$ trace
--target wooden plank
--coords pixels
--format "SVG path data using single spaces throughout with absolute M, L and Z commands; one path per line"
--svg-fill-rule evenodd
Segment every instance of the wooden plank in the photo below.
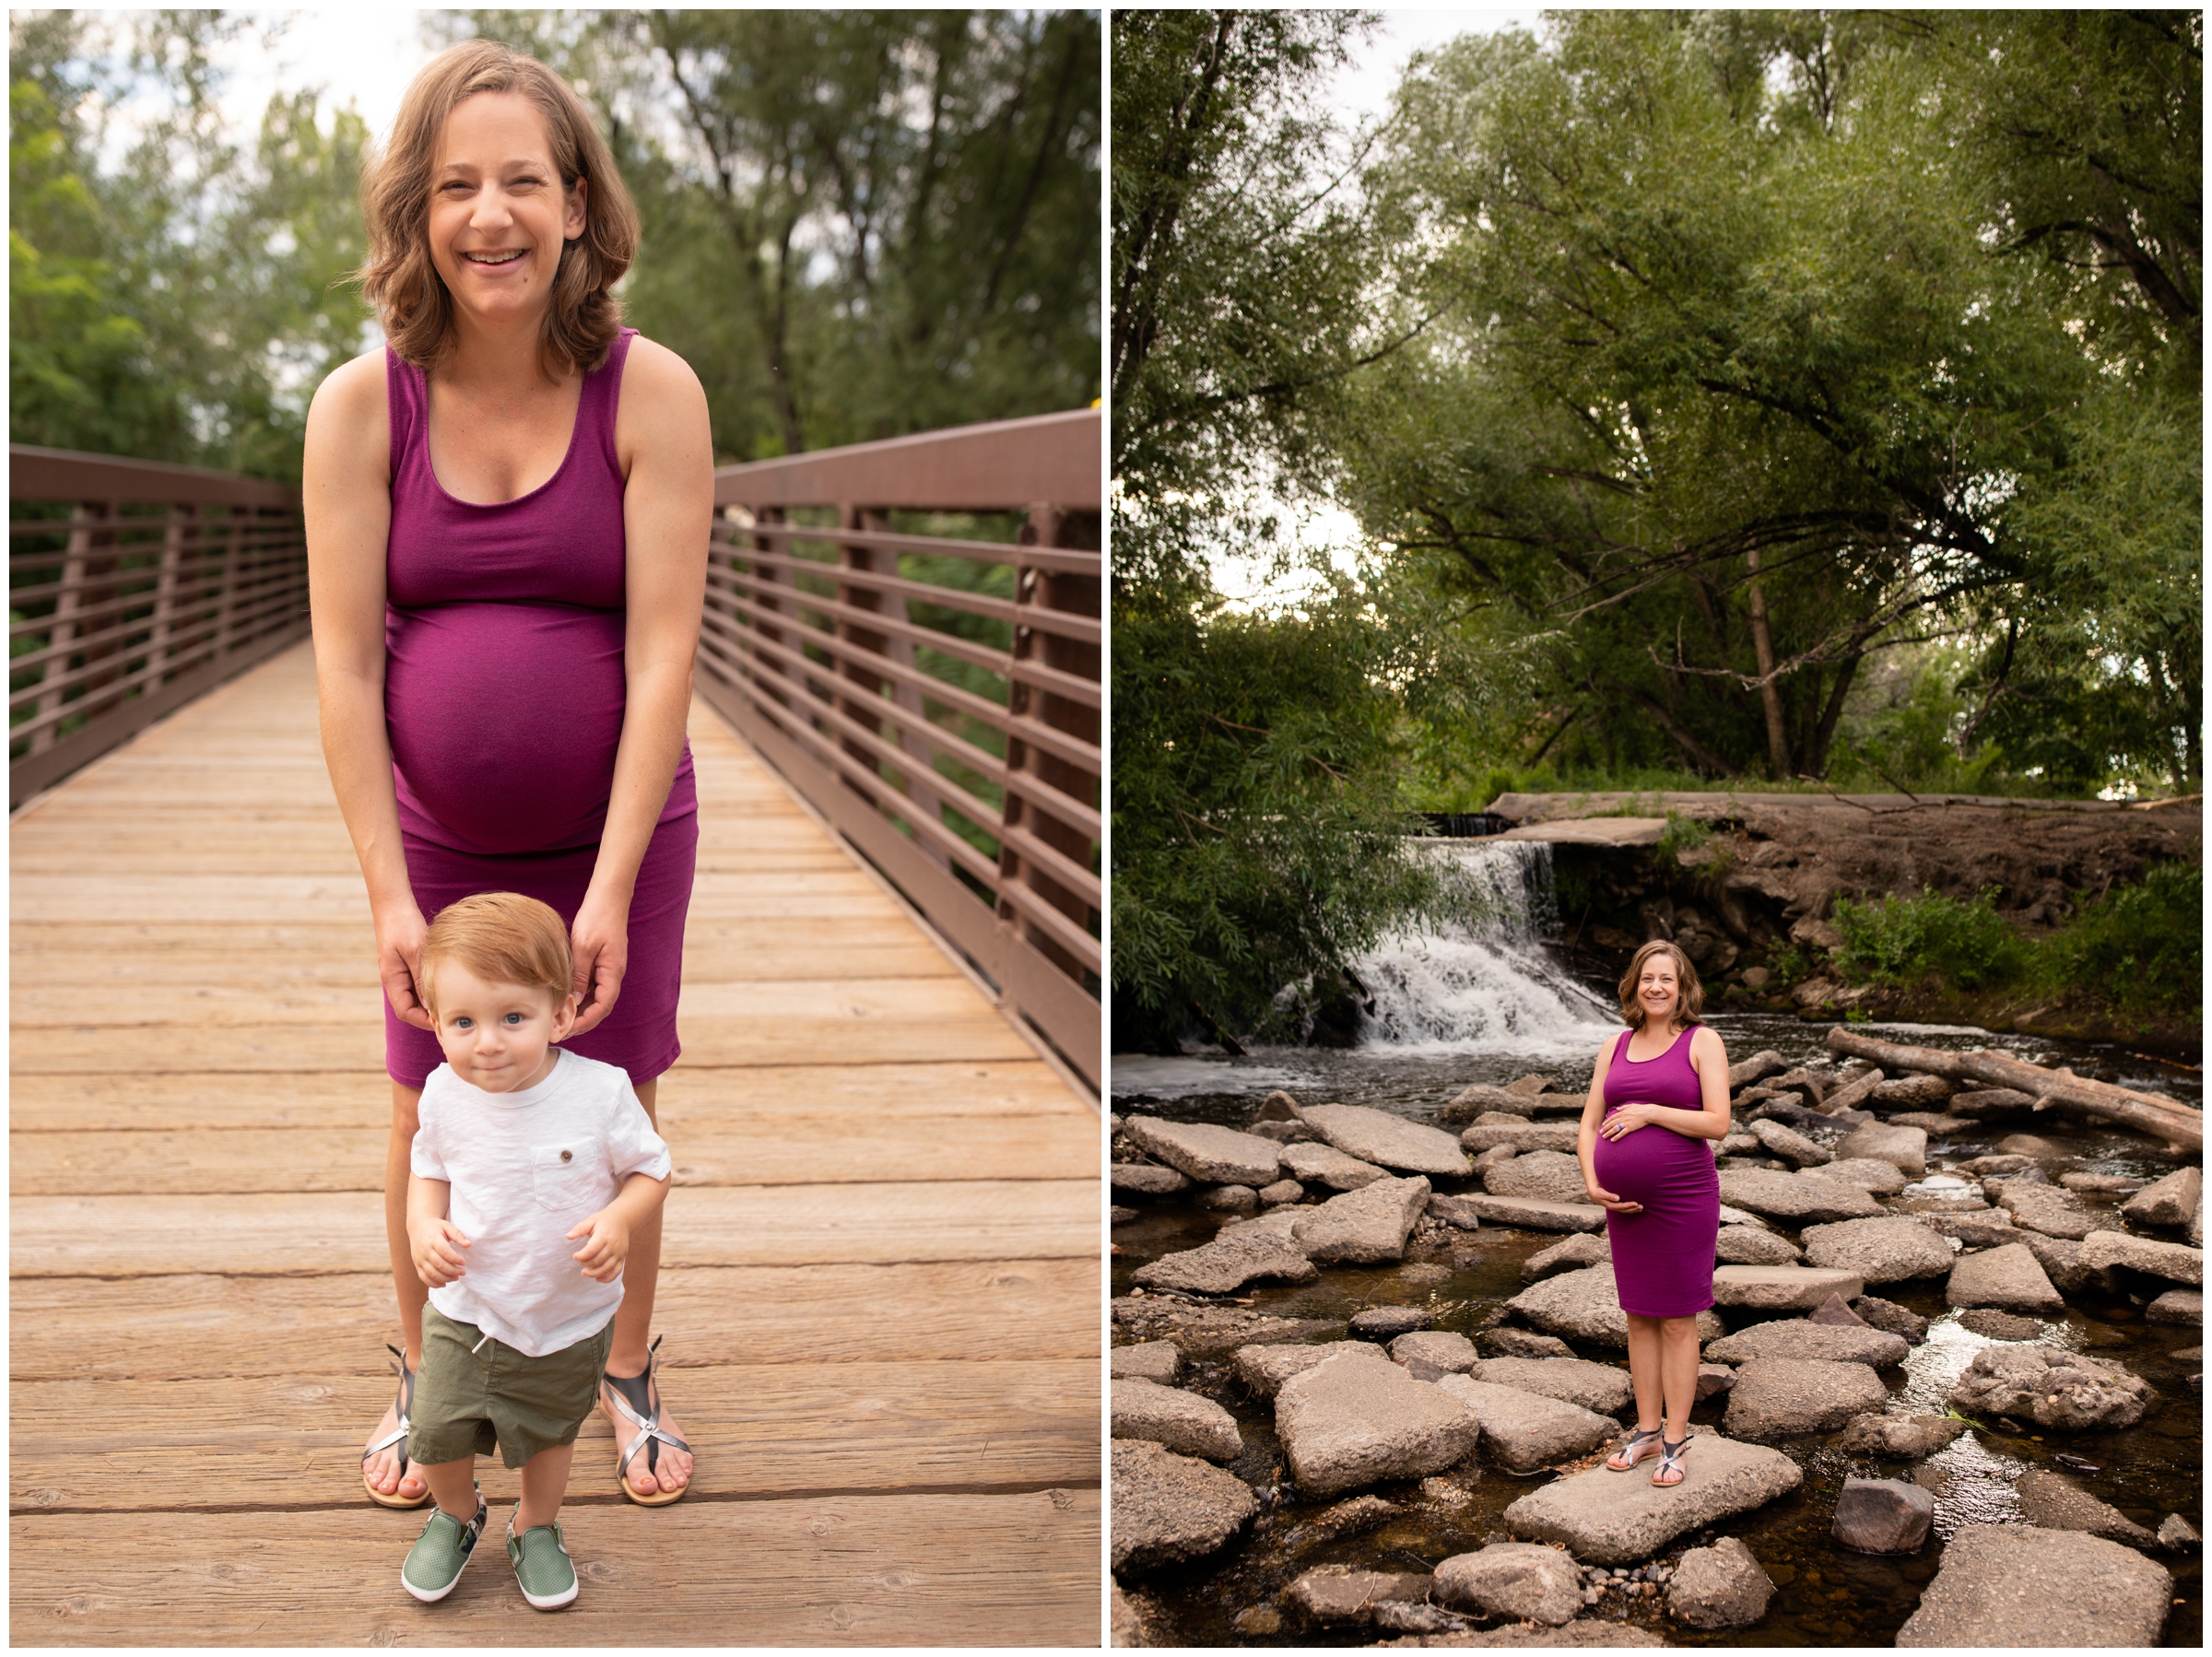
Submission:
M 954 1361 L 698 1366 L 668 1382 L 686 1439 L 697 1451 L 696 1494 L 748 1498 L 822 1488 L 877 1491 L 1095 1482 L 1099 1475 L 1100 1364 L 1095 1360 L 967 1359 Z M 11 1381 L 9 1478 L 10 1510 L 140 1512 L 216 1507 L 345 1506 L 359 1499 L 359 1445 L 391 1395 L 391 1381 L 303 1366 L 286 1374 L 204 1380 Z M 581 1429 L 571 1501 L 618 1503 L 613 1430 L 596 1412 Z M 519 1476 L 490 1457 L 477 1463 L 487 1498 L 505 1501 L 519 1493 Z
M 729 1113 L 680 1128 L 672 1120 L 665 1127 L 676 1160 L 675 1183 L 683 1187 L 815 1184 L 831 1173 L 845 1182 L 1063 1179 L 1095 1176 L 1101 1147 L 1098 1124 L 1064 1112 L 1037 1118 L 909 1118 L 897 1123 L 757 1112 Z M 17 1195 L 382 1191 L 389 1127 L 56 1132 L 13 1136 L 10 1146 L 9 1190 Z
M 833 1263 L 1070 1258 L 1097 1254 L 1100 1249 L 1100 1181 L 1090 1178 L 1050 1181 L 900 1182 L 677 1190 L 667 1200 L 662 1259 L 665 1265 L 794 1265 Z M 11 1276 L 128 1275 L 211 1272 L 288 1275 L 389 1269 L 380 1196 L 364 1193 L 249 1193 L 218 1198 L 167 1196 L 15 1197 L 9 1205 Z
M 677 1373 L 700 1365 L 943 1361 L 982 1357 L 1096 1360 L 1100 1351 L 1100 1260 L 1095 1255 L 1075 1259 L 766 1267 L 698 1267 L 664 1271 L 656 1291 L 655 1326 L 668 1336 L 658 1362 Z M 198 1275 L 147 1279 L 18 1278 L 10 1285 L 9 1371 L 14 1380 L 206 1379 L 285 1372 L 306 1352 L 321 1364 L 389 1386 L 382 1341 L 398 1339 L 390 1273 L 377 1272 L 290 1278 Z M 247 1333 L 283 1330 L 280 1342 Z
M 1100 1646 L 1101 1498 L 1098 1490 L 1074 1487 L 1008 1495 L 812 1498 L 714 1503 L 693 1498 L 659 1510 L 623 1506 L 571 1510 L 564 1523 L 582 1583 L 578 1601 L 557 1616 L 535 1613 L 521 1599 L 495 1541 L 448 1599 L 428 1606 L 410 1600 L 397 1582 L 398 1566 L 418 1525 L 415 1517 L 362 1508 L 285 1514 L 178 1514 L 151 1528 L 102 1515 L 32 1515 L 10 1522 L 10 1638 L 18 1645 L 292 1646 L 306 1643 L 525 1646 L 1024 1644 Z
M 672 1133 L 687 1133 L 728 1112 L 772 1111 L 888 1123 L 914 1118 L 1072 1115 L 1096 1132 L 1100 1117 L 1033 1059 L 977 1063 L 766 1065 L 723 1069 L 682 1063 L 661 1078 L 656 1111 Z M 28 1074 L 14 1078 L 9 1099 L 10 1124 L 17 1134 L 84 1130 L 389 1126 L 391 1087 L 380 1065 L 372 1070 L 315 1074 L 160 1073 Z

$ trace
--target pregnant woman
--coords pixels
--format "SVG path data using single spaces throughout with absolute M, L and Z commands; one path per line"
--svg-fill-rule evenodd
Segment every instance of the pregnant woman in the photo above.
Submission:
M 1720 1205 L 1713 1145 L 1729 1131 L 1728 1064 L 1720 1037 L 1700 1022 L 1703 993 L 1691 961 L 1671 943 L 1654 940 L 1639 949 L 1618 988 L 1627 1032 L 1601 1049 L 1578 1133 L 1578 1149 L 1589 1197 L 1604 1206 L 1618 1299 L 1627 1317 L 1630 1372 L 1638 1410 L 1638 1430 L 1606 1465 L 1626 1472 L 1653 1454 L 1661 1458 L 1650 1482 L 1665 1487 L 1683 1481 L 1699 1357 L 1696 1315 L 1711 1307 Z
M 406 1433 L 426 1293 L 410 1263 L 405 1220 L 410 1151 L 422 1085 L 441 1056 L 422 1003 L 418 966 L 428 916 L 474 892 L 517 891 L 544 900 L 570 925 L 582 1008 L 569 1047 L 627 1070 L 656 1128 L 656 1078 L 674 1062 L 683 934 L 696 852 L 696 791 L 684 732 L 701 615 L 712 486 L 707 408 L 699 382 L 680 358 L 623 328 L 610 288 L 629 266 L 636 216 L 586 112 L 571 88 L 536 61 L 477 40 L 447 51 L 418 74 L 362 187 L 371 247 L 363 276 L 390 343 L 334 372 L 316 393 L 307 422 L 303 490 L 324 756 L 368 890 L 382 981 L 393 1113 L 384 1185 L 388 1240 L 404 1337 L 399 1393 L 362 1457 L 366 1492 L 383 1506 L 418 1507 L 429 1493 L 407 1458 Z M 692 1459 L 653 1385 L 648 1336 L 659 1261 L 659 1217 L 635 1232 L 600 1399 L 615 1427 L 624 1494 L 641 1503 L 674 1501 L 689 1484 Z

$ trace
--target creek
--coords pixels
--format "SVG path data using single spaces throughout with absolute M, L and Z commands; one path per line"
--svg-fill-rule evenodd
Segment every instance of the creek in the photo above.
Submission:
M 2201 1329 L 2146 1322 L 2140 1295 L 2070 1295 L 2065 1315 L 2042 1320 L 2042 1342 L 2122 1360 L 2158 1391 L 2161 1404 L 2133 1429 L 2087 1434 L 1977 1428 L 1912 1468 L 1835 1450 L 1833 1432 L 1779 1442 L 1806 1475 L 1794 1494 L 1673 1542 L 1656 1557 L 1663 1565 L 1725 1533 L 1743 1539 L 1779 1587 L 1764 1619 L 1747 1630 L 1701 1634 L 1667 1617 L 1664 1599 L 1607 1595 L 1587 1616 L 1630 1620 L 1679 1645 L 1889 1645 L 1940 1566 L 1945 1541 L 1963 1523 L 2023 1522 L 2012 1483 L 2028 1467 L 2049 1467 L 2151 1530 L 2173 1512 L 2202 1533 Z M 1302 1103 L 1360 1103 L 1425 1122 L 1464 1087 L 1542 1072 L 1571 1094 L 1586 1090 L 1598 1045 L 1621 1027 L 1604 988 L 1581 983 L 1548 952 L 1548 847 L 1512 843 L 1448 847 L 1470 894 L 1465 920 L 1436 934 L 1388 939 L 1356 965 L 1371 999 L 1360 1045 L 1346 1050 L 1277 1048 L 1169 1059 L 1115 1057 L 1113 1110 L 1247 1128 L 1267 1090 L 1284 1087 Z M 1245 1394 L 1222 1351 L 1191 1357 L 1180 1385 L 1219 1402 L 1238 1421 L 1245 1450 L 1230 1468 L 1255 1488 L 1261 1511 L 1244 1534 L 1210 1557 L 1124 1582 L 1142 1604 L 1149 1640 L 1177 1645 L 1366 1644 L 1379 1638 L 1371 1628 L 1309 1625 L 1280 1597 L 1295 1578 L 1319 1566 L 1416 1573 L 1502 1536 L 1504 1508 L 1552 1474 L 1515 1478 L 1478 1456 L 1446 1479 L 1374 1487 L 1402 1511 L 1376 1529 L 1333 1536 L 1313 1522 L 1333 1503 L 1302 1498 L 1288 1479 L 1268 1403 Z M 1342 1323 L 1366 1307 L 1406 1304 L 1428 1310 L 1436 1328 L 1474 1335 L 1524 1285 L 1520 1265 L 1559 1236 L 1488 1224 L 1454 1240 L 1447 1256 L 1382 1266 L 1329 1266 L 1313 1284 L 1251 1284 L 1234 1298 L 1258 1314 L 1327 1322 L 1312 1339 L 1343 1339 Z M 2031 1124 L 1994 1124 L 1928 1145 L 1929 1173 L 1995 1150 L 1997 1141 L 2028 1126 L 2059 1151 L 2044 1168 L 2154 1180 L 2177 1166 L 2173 1156 L 2142 1134 L 2043 1113 Z M 1866 1031 L 1936 1048 L 1993 1048 L 2202 1105 L 2195 1073 L 2117 1048 L 1943 1027 L 1876 1023 Z M 1902 1367 L 1882 1372 L 1893 1414 L 1942 1414 L 1951 1383 L 1989 1339 L 1959 1325 L 1937 1280 L 1874 1290 L 1931 1322 Z M 1918 1555 L 1892 1559 L 1843 1551 L 1829 1535 L 1838 1491 L 1849 1475 L 1914 1479 L 1935 1494 L 1935 1535 Z M 1137 1218 L 1113 1227 L 1112 1295 L 1129 1296 L 1131 1273 L 1154 1258 L 1206 1242 L 1224 1216 L 1173 1197 L 1143 1202 Z M 1771 1048 L 1793 1064 L 1827 1066 L 1826 1026 L 1769 1014 L 1711 1015 L 1733 1060 Z M 2153 1550 L 2176 1581 L 2162 1644 L 2202 1646 L 2201 1557 Z M 1718 1428 L 1724 1393 L 1699 1404 L 1692 1421 Z M 1573 1342 L 1578 1357 L 1620 1365 L 1621 1352 Z M 2086 1193 L 2091 1213 L 2110 1213 L 2124 1196 Z

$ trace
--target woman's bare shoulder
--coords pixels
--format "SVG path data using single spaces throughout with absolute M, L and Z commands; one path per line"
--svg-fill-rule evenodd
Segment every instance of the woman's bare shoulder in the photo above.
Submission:
M 680 403 L 695 399 L 703 405 L 705 394 L 695 373 L 682 356 L 640 334 L 631 340 L 623 370 L 623 401 L 626 409 L 632 391 L 642 393 L 656 404 L 671 397 Z
M 1724 1045 L 1720 1035 L 1709 1025 L 1700 1024 L 1693 1028 L 1689 1055 L 1694 1065 L 1709 1060 L 1726 1065 Z
M 708 406 L 703 388 L 687 361 L 676 352 L 640 335 L 631 340 L 625 362 L 616 417 L 616 444 L 626 471 L 639 452 L 667 453 L 672 443 L 687 452 L 695 446 L 708 460 Z
M 328 476 L 348 472 L 365 486 L 372 479 L 381 486 L 389 484 L 390 422 L 386 394 L 386 356 L 381 346 L 352 359 L 332 371 L 317 389 L 308 408 L 305 464 L 310 471 L 335 468 Z

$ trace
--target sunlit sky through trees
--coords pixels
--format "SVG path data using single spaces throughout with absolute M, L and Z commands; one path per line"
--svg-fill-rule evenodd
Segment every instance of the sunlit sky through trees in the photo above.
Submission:
M 1345 129 L 1382 121 L 1411 55 L 1468 33 L 1490 33 L 1518 28 L 1542 34 L 1541 13 L 1534 6 L 1393 9 L 1366 43 L 1355 49 L 1355 61 L 1335 76 L 1326 95 Z M 1300 500 L 1277 503 L 1285 538 L 1282 558 L 1221 556 L 1213 564 L 1214 583 L 1235 611 L 1296 608 L 1303 596 L 1318 590 L 1317 579 L 1297 568 L 1308 554 L 1320 554 L 1347 574 L 1357 569 L 1363 541 L 1352 513 L 1325 503 Z

